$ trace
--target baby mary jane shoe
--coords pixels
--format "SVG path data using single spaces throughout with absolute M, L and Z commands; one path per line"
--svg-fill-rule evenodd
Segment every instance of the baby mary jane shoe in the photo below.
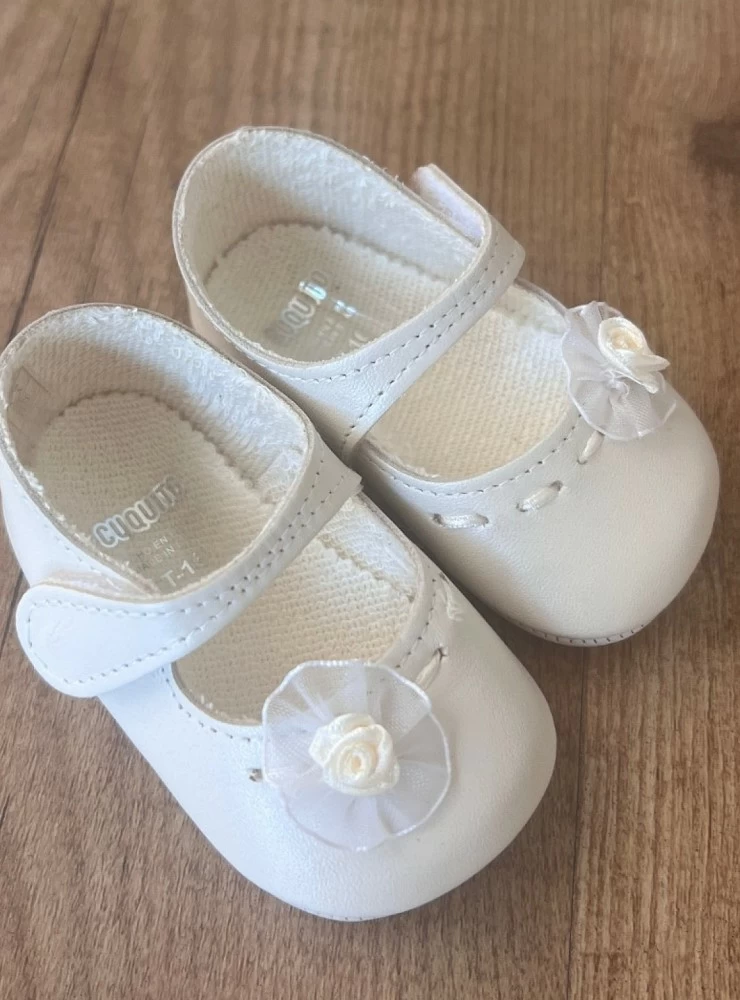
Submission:
M 450 890 L 488 864 L 522 828 L 546 790 L 554 762 L 555 738 L 550 712 L 537 686 L 475 610 L 432 564 L 359 491 L 359 478 L 326 448 L 307 417 L 281 394 L 168 319 L 128 307 L 90 305 L 50 313 L 17 336 L 0 360 L 0 482 L 7 532 L 30 586 L 17 607 L 17 631 L 24 650 L 41 677 L 64 694 L 100 699 L 213 845 L 245 876 L 279 898 L 312 913 L 347 921 L 378 917 L 415 907 Z
M 245 128 L 215 142 L 196 157 L 181 182 L 174 212 L 174 245 L 188 291 L 193 325 L 202 336 L 256 370 L 301 404 L 335 452 L 361 472 L 370 493 L 408 525 L 440 564 L 482 600 L 530 631 L 564 643 L 599 644 L 627 637 L 653 619 L 684 586 L 707 544 L 717 503 L 718 475 L 714 451 L 697 417 L 663 377 L 667 361 L 652 353 L 641 330 L 603 302 L 569 310 L 536 287 L 516 280 L 524 252 L 496 221 L 433 165 L 417 170 L 408 189 L 371 163 L 324 138 L 284 129 Z

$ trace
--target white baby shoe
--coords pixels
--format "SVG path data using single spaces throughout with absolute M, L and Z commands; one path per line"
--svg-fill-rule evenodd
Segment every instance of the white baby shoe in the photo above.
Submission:
M 411 191 L 370 163 L 327 139 L 285 129 L 245 128 L 217 141 L 197 156 L 182 179 L 173 224 L 176 252 L 189 294 L 193 324 L 204 337 L 255 369 L 301 404 L 337 453 L 362 473 L 372 494 L 406 522 L 446 569 L 499 612 L 536 634 L 567 643 L 599 644 L 625 637 L 642 628 L 672 600 L 690 576 L 708 540 L 717 503 L 718 475 L 714 451 L 698 419 L 661 374 L 669 362 L 652 354 L 640 329 L 600 302 L 569 311 L 535 286 L 515 281 L 524 252 L 499 224 L 433 165 L 416 171 Z
M 30 586 L 17 607 L 17 629 L 22 646 L 42 678 L 70 696 L 99 697 L 210 841 L 239 871 L 264 889 L 302 909 L 344 921 L 373 918 L 415 907 L 455 887 L 494 858 L 522 828 L 546 790 L 554 762 L 555 736 L 549 709 L 534 682 L 470 604 L 404 536 L 359 493 L 359 479 L 325 446 L 304 414 L 277 392 L 171 321 L 130 307 L 94 305 L 51 312 L 16 337 L 0 360 L 0 483 L 8 535 Z

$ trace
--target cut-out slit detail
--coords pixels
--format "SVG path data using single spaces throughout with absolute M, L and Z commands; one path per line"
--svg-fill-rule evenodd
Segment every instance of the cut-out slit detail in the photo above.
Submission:
M 439 513 L 434 513 L 432 517 L 433 522 L 443 527 L 453 529 L 480 528 L 489 524 L 489 518 L 481 514 L 477 513 L 458 515 L 443 515 Z
M 600 432 L 595 430 L 589 437 L 583 449 L 577 459 L 578 464 L 584 465 L 599 451 L 604 439 L 604 435 Z
M 423 689 L 428 689 L 436 678 L 443 663 L 449 654 L 446 646 L 440 646 L 435 651 L 431 659 L 420 671 L 416 678 L 417 685 Z
M 520 512 L 527 512 L 540 509 L 554 501 L 564 488 L 564 484 L 560 481 L 554 481 L 554 482 L 536 490 L 528 497 L 518 503 L 517 507 Z

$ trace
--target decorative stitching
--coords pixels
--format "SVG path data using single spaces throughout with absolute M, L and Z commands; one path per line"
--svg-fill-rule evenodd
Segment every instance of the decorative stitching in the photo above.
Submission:
M 557 635 L 533 628 L 522 623 L 514 619 L 509 619 L 513 624 L 534 635 L 543 638 L 562 644 L 580 646 L 601 645 L 630 637 L 645 628 L 647 623 L 638 626 L 628 631 L 601 637 L 589 638 L 575 638 Z
M 550 458 L 561 450 L 573 435 L 581 419 L 579 414 L 575 422 L 560 442 L 547 454 L 528 468 L 514 476 L 479 489 L 465 491 L 449 492 L 411 485 L 397 475 L 387 469 L 369 454 L 366 460 L 378 469 L 383 475 L 387 476 L 408 490 L 436 497 L 458 498 L 485 494 L 504 485 L 515 482 L 549 462 Z
M 437 326 L 441 322 L 456 309 L 461 309 L 457 320 L 453 319 L 428 342 L 421 351 L 410 359 L 406 364 L 375 396 L 355 420 L 345 433 L 343 441 L 347 442 L 352 433 L 365 417 L 376 405 L 392 385 L 400 379 L 407 371 L 451 329 L 455 322 L 463 319 L 467 313 L 477 305 L 479 298 L 475 298 L 462 309 L 465 300 L 473 295 L 486 276 L 489 269 L 493 263 L 493 256 L 498 245 L 498 233 L 497 240 L 491 252 L 491 257 L 476 281 L 459 301 L 454 304 L 449 310 L 428 326 L 428 330 L 434 330 Z M 491 283 L 493 290 L 499 280 L 516 256 L 514 250 Z M 414 339 L 419 339 L 422 335 L 421 331 L 401 346 L 404 347 Z
M 491 251 L 491 257 L 476 281 L 461 298 L 423 330 L 413 335 L 401 344 L 367 363 L 344 372 L 326 376 L 307 377 L 279 371 L 277 374 L 292 381 L 307 383 L 326 383 L 349 378 L 362 373 L 377 365 L 403 350 L 415 340 L 419 340 L 425 335 L 427 330 L 432 330 L 455 310 L 461 307 L 467 298 L 474 294 L 478 286 L 485 278 L 488 271 L 494 262 L 492 258 L 498 245 L 499 232 L 497 231 L 495 243 Z M 500 278 L 516 256 L 515 250 L 494 280 L 493 285 Z M 434 342 L 442 336 L 452 324 L 451 322 L 416 358 L 412 359 L 411 364 L 431 347 Z M 478 300 L 474 300 L 458 318 L 462 319 L 468 310 L 476 305 Z
M 167 617 L 177 614 L 191 613 L 194 609 L 201 608 L 214 601 L 221 601 L 226 594 L 235 592 L 246 593 L 244 584 L 258 581 L 260 574 L 256 571 L 269 568 L 275 560 L 267 557 L 284 553 L 286 546 L 271 549 L 257 565 L 237 582 L 212 597 L 191 606 L 167 612 L 131 612 L 122 609 L 114 612 L 109 609 L 77 604 L 56 599 L 37 603 L 31 606 L 25 620 L 29 651 L 34 649 L 30 635 L 32 615 L 44 606 L 65 607 L 94 614 L 112 614 L 117 617 L 130 618 L 146 618 Z M 113 674 L 119 673 L 170 651 L 176 646 L 186 642 L 219 618 L 235 603 L 235 599 L 230 599 L 222 609 L 186 634 L 170 641 L 157 650 L 110 669 L 78 679 L 59 677 L 37 656 L 41 669 L 56 679 L 70 685 L 85 685 Z M 282 542 L 302 513 L 316 487 L 325 460 L 322 456 L 311 487 L 295 516 L 276 541 L 275 546 Z M 295 540 L 299 531 L 303 530 L 314 516 L 346 479 L 346 470 L 334 486 L 288 540 L 288 544 Z
M 436 577 L 432 575 L 432 584 L 433 592 L 428 617 L 420 633 L 412 645 L 399 663 L 398 668 L 402 668 L 403 666 L 412 655 L 428 631 L 433 617 L 439 591 L 438 585 L 440 580 Z

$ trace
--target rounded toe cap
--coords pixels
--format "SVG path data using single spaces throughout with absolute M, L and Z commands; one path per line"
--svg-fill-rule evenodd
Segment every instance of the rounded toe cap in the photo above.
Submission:
M 259 826 L 274 832 L 260 846 L 262 861 L 243 873 L 288 903 L 315 914 L 339 920 L 367 920 L 410 910 L 447 893 L 480 871 L 512 841 L 533 813 L 547 788 L 554 766 L 556 743 L 553 721 L 545 699 L 524 668 L 468 603 L 456 633 L 460 638 L 429 690 L 437 717 L 445 729 L 451 750 L 452 778 L 448 794 L 431 818 L 411 833 L 389 840 L 371 851 L 355 852 L 332 848 L 306 835 L 278 812 Z
M 676 409 L 666 424 L 658 431 L 639 440 L 624 443 L 605 440 L 594 458 L 586 465 L 573 490 L 567 490 L 553 507 L 564 520 L 552 532 L 561 545 L 560 554 L 554 553 L 549 571 L 557 573 L 558 585 L 533 615 L 531 627 L 567 641 L 602 643 L 625 638 L 644 627 L 672 601 L 687 582 L 706 547 L 711 532 L 718 501 L 719 477 L 716 454 L 703 426 L 687 404 L 676 395 Z

